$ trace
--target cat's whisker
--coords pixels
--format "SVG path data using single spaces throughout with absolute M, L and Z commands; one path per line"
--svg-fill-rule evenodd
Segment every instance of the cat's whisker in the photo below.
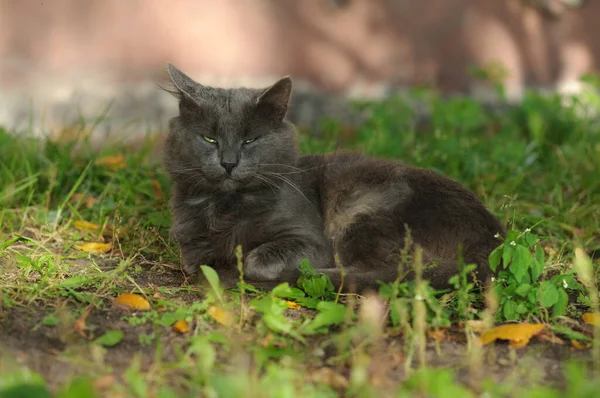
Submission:
M 325 168 L 332 165 L 338 164 L 340 162 L 332 162 L 328 163 L 324 163 L 320 165 L 304 169 L 303 169 L 293 166 L 282 164 L 267 164 L 263 163 L 259 165 L 262 166 L 277 166 L 288 167 L 296 170 L 297 171 L 283 172 L 278 172 L 278 174 L 283 175 L 294 174 L 303 173 L 307 173 L 311 171 L 323 168 Z
M 276 193 L 274 189 L 272 188 L 276 188 L 280 190 L 281 190 L 281 186 L 280 188 L 278 185 L 271 181 L 267 178 L 257 173 L 251 173 L 252 176 L 264 182 L 270 187 L 274 194 L 275 193 Z
M 293 182 L 279 174 L 275 173 L 271 173 L 269 174 L 273 176 L 280 179 L 281 180 L 285 183 L 286 183 L 299 193 L 312 207 L 313 203 L 306 196 L 297 185 L 296 186 Z

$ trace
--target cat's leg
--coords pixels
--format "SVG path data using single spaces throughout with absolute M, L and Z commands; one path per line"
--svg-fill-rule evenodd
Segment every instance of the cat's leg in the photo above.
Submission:
M 214 257 L 207 241 L 202 239 L 191 240 L 193 239 L 187 240 L 179 242 L 179 245 L 181 257 L 181 264 L 184 272 L 190 276 L 196 276 L 200 269 L 200 265 L 212 265 Z
M 401 255 L 405 242 L 405 235 L 389 218 L 384 215 L 361 214 L 356 217 L 351 224 L 337 230 L 333 239 L 334 250 L 340 265 L 344 267 L 345 274 L 344 281 L 345 290 L 362 291 L 366 289 L 376 289 L 379 285 L 377 281 L 388 283 L 394 281 L 398 276 L 398 269 L 401 259 Z M 340 268 L 332 269 L 317 269 L 317 271 L 329 275 L 337 288 L 343 282 Z
M 334 264 L 328 248 L 321 243 L 302 237 L 286 237 L 271 241 L 263 244 L 250 251 L 244 260 L 244 277 L 251 283 L 252 281 L 261 282 L 273 282 L 273 286 L 278 283 L 285 282 L 294 283 L 300 275 L 299 270 L 299 266 L 301 261 L 306 258 L 310 260 L 313 265 L 317 267 L 324 267 L 330 264 Z

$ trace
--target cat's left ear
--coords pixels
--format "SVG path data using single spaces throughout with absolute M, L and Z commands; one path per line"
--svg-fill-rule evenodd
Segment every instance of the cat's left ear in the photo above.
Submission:
M 286 76 L 278 81 L 273 85 L 265 90 L 257 99 L 257 104 L 265 109 L 271 116 L 281 120 L 286 116 L 292 91 L 292 81 L 290 77 Z

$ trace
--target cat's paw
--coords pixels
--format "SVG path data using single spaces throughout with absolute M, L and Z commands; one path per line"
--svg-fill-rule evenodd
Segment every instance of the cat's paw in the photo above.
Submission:
M 186 275 L 192 277 L 197 275 L 200 269 L 200 264 L 209 264 L 209 262 L 205 261 L 205 257 L 204 252 L 196 247 L 190 248 L 183 246 L 181 249 L 181 267 Z
M 274 281 L 280 279 L 282 273 L 286 267 L 285 263 L 277 256 L 275 256 L 267 250 L 260 247 L 251 251 L 244 260 L 244 276 L 250 280 L 263 281 Z
M 198 273 L 200 268 L 198 264 L 194 262 L 188 262 L 182 261 L 181 266 L 182 269 L 186 276 L 191 277 L 196 276 Z

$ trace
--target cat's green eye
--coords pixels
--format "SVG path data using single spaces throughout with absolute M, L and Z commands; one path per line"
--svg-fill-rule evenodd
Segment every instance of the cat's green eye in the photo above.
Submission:
M 242 143 L 246 144 L 249 144 L 255 141 L 256 139 L 257 138 L 254 138 L 246 140 Z
M 210 137 L 204 136 L 202 136 L 203 139 L 208 142 L 212 144 L 216 144 L 217 142 L 218 141 Z

